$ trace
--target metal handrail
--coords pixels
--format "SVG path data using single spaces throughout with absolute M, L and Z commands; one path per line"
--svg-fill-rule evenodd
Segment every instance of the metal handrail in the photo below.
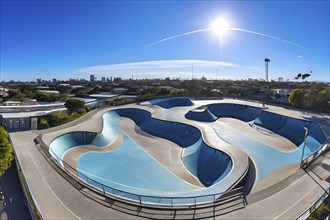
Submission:
M 299 220 L 303 220 L 308 219 L 308 218 L 321 204 L 329 195 L 330 191 L 330 187 L 328 187 L 328 189 L 317 199 L 301 214 L 295 219 Z
M 304 159 L 302 160 L 301 165 L 302 168 L 306 168 L 307 167 L 316 160 L 319 156 L 325 152 L 325 151 L 330 150 L 330 144 L 327 142 L 326 142 L 318 148 L 315 152 Z
M 67 173 L 75 177 L 77 181 L 83 184 L 91 187 L 101 193 L 105 196 L 115 198 L 122 200 L 126 202 L 149 206 L 155 206 L 163 208 L 169 207 L 172 208 L 190 207 L 192 206 L 196 208 L 200 206 L 212 205 L 213 206 L 222 201 L 235 197 L 242 197 L 244 205 L 246 204 L 245 199 L 243 193 L 243 186 L 225 192 L 209 194 L 205 195 L 193 196 L 161 196 L 142 195 L 129 192 L 113 188 L 114 187 L 107 186 L 91 178 L 80 172 L 68 164 L 56 155 L 52 149 L 47 147 L 47 145 L 43 142 L 41 133 L 37 138 L 39 139 L 38 142 L 44 150 L 50 150 L 56 158 L 54 158 L 57 165 Z M 175 204 L 175 202 L 180 200 L 188 200 L 188 202 Z M 202 199 L 200 198 L 204 198 L 209 201 L 199 202 L 197 201 Z M 49 157 L 52 157 L 48 151 Z M 149 199 L 149 202 L 145 201 Z M 63 165 L 58 162 L 60 161 Z M 157 200 L 158 202 L 154 202 Z M 166 201 L 166 203 L 162 203 Z M 91 184 L 94 183 L 95 185 Z

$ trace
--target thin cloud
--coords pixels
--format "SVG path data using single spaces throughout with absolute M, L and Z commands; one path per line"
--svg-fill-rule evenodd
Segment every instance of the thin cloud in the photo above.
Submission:
M 303 57 L 301 55 L 297 55 L 297 58 L 302 59 Z
M 246 69 L 257 69 L 255 70 L 262 69 L 259 67 L 247 66 L 228 62 L 218 61 L 192 60 L 161 60 L 157 61 L 151 61 L 139 62 L 125 63 L 105 65 L 92 66 L 79 69 L 74 72 L 96 73 L 100 73 L 114 71 L 131 71 L 132 69 L 142 71 L 157 71 L 161 70 L 180 69 L 184 69 L 191 68 L 191 65 L 194 64 L 194 68 L 201 68 L 214 69 L 224 67 L 228 67 Z

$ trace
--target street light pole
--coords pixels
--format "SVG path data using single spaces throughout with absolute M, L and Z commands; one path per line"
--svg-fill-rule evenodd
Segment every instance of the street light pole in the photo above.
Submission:
M 302 154 L 300 167 L 302 167 L 303 163 L 304 149 L 305 151 L 306 142 L 306 138 L 308 134 L 308 130 L 309 132 L 308 128 L 304 127 L 305 132 L 304 141 L 303 149 Z

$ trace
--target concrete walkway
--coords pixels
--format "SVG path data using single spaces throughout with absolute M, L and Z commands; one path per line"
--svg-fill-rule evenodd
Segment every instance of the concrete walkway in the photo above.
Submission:
M 330 152 L 323 156 L 319 162 L 319 166 L 311 171 L 306 169 L 306 173 L 301 170 L 303 174 L 300 178 L 292 180 L 283 188 L 283 186 L 277 185 L 268 190 L 274 193 L 257 202 L 247 205 L 246 208 L 221 216 L 217 219 L 295 219 L 301 215 L 306 210 L 310 207 L 312 203 L 320 197 L 330 185 L 329 173 L 330 161 Z M 253 193 L 247 197 L 247 202 L 249 203 L 250 198 L 254 196 Z

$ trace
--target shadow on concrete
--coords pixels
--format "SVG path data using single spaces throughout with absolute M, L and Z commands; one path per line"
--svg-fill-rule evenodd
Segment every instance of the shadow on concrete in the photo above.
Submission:
M 330 171 L 330 165 L 329 165 L 325 163 L 321 163 L 321 167 L 328 171 Z
M 249 168 L 246 181 L 243 190 L 243 195 L 246 197 L 251 191 L 255 183 L 256 179 L 256 169 L 255 165 L 251 159 L 249 157 Z
M 330 183 L 330 176 L 324 180 L 327 182 Z
M 4 174 L 0 179 L 0 184 L 4 195 L 4 199 L 6 204 L 4 208 L 7 214 L 9 220 L 10 219 L 23 219 L 27 220 L 31 219 L 30 213 L 20 184 L 20 180 L 19 179 L 15 161 L 13 161 L 12 164 L 11 168 L 4 173 Z

